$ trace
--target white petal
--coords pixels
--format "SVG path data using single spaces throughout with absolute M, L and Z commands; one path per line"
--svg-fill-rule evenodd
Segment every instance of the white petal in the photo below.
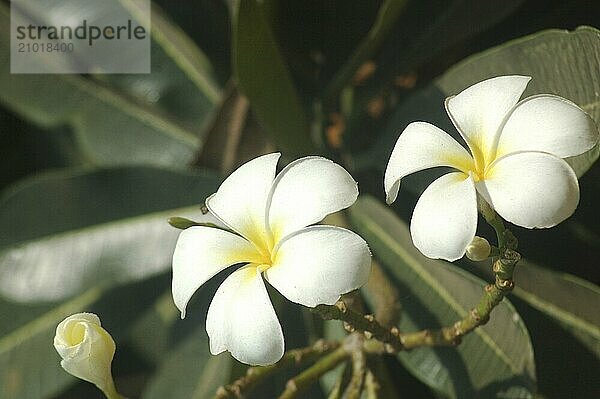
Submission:
M 67 336 L 68 336 L 67 332 L 71 326 L 72 323 L 82 321 L 94 324 L 101 326 L 101 322 L 99 318 L 96 314 L 84 312 L 80 313 L 74 314 L 66 318 L 57 326 L 55 338 L 55 342 L 63 346 L 67 347 L 72 346 L 72 343 L 68 342 Z
M 116 347 L 112 338 L 100 325 L 100 321 L 96 315 L 88 313 L 81 313 L 69 317 L 59 324 L 54 341 L 54 346 L 62 358 L 61 365 L 67 372 L 79 378 L 93 383 L 103 390 L 112 387 L 111 365 Z
M 226 350 L 230 351 L 233 357 L 241 362 L 252 365 L 268 365 L 277 362 L 282 356 L 284 352 L 284 340 L 282 330 L 268 295 L 259 270 L 255 263 L 241 268 L 230 275 L 218 289 L 209 307 L 206 323 L 206 329 L 210 339 L 210 349 L 212 354 L 218 354 Z
M 400 179 L 410 174 L 424 169 L 441 166 L 450 166 L 467 172 L 474 161 L 465 149 L 449 135 L 435 126 L 425 122 L 413 122 L 407 126 L 398 139 L 393 150 L 385 172 L 384 183 L 387 203 L 389 204 L 395 201 L 400 185 Z
M 172 291 L 174 302 L 184 318 L 187 304 L 193 294 L 199 287 L 216 274 L 233 264 L 260 260 L 260 256 L 253 245 L 243 238 L 232 233 L 214 228 L 199 226 L 195 226 L 185 230 L 180 233 L 173 256 L 173 270 Z
M 268 220 L 275 242 L 289 234 L 302 228 L 320 221 L 327 215 L 348 207 L 353 204 L 358 196 L 357 184 L 352 177 L 344 168 L 330 160 L 320 157 L 312 156 L 299 159 L 291 163 L 278 174 L 273 185 L 268 214 Z
M 359 288 L 367 282 L 371 267 L 371 258 L 368 246 L 360 236 L 346 229 L 330 226 L 311 226 L 289 236 L 283 240 L 277 250 L 273 265 L 265 271 L 265 277 L 275 288 L 291 301 L 310 307 L 314 307 L 319 304 L 333 304 L 339 299 L 340 295 Z
M 486 179 L 477 183 L 477 189 L 503 218 L 510 222 L 523 227 L 532 228 L 545 228 L 554 226 L 570 216 L 576 208 L 579 200 L 579 190 L 577 178 L 573 170 L 565 161 L 550 154 L 538 152 L 522 152 L 510 154 L 494 162 L 486 175 Z
M 485 161 L 489 160 L 495 151 L 495 146 L 500 127 L 508 113 L 517 103 L 531 78 L 524 76 L 500 76 L 483 81 L 467 88 L 457 95 L 447 99 L 445 105 L 450 118 L 469 146 L 475 158 L 480 158 Z
M 417 203 L 412 216 L 410 228 L 412 239 L 415 246 L 427 257 L 445 259 L 449 261 L 460 259 L 465 253 L 467 247 L 472 241 L 475 235 L 477 224 L 477 205 L 476 192 L 472 177 L 460 172 L 454 172 L 445 175 L 434 181 L 423 193 Z
M 210 211 L 232 229 L 260 246 L 264 246 L 265 237 L 267 237 L 266 224 L 266 218 L 267 200 L 275 177 L 277 162 L 280 157 L 280 153 L 273 153 L 256 158 L 239 167 L 222 183 L 217 192 L 207 199 L 206 204 Z
M 598 131 L 591 117 L 575 104 L 563 98 L 552 95 L 540 95 L 531 97 L 519 102 L 506 121 L 499 138 L 497 153 L 498 158 L 511 152 L 524 151 L 536 151 L 547 152 L 561 158 L 579 155 L 591 149 L 598 142 Z

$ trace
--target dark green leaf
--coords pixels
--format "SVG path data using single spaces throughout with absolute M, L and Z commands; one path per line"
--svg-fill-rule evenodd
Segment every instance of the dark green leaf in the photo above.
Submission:
M 554 317 L 545 312 L 541 312 L 532 307 L 518 296 L 514 296 L 512 300 L 528 327 L 530 332 L 536 358 L 539 393 L 545 398 L 551 399 L 574 398 L 594 398 L 600 390 L 600 381 L 597 375 L 597 371 L 600 364 L 599 357 L 583 344 L 581 339 L 576 339 L 575 335 Z M 568 380 L 572 383 L 564 383 Z
M 600 289 L 595 285 L 572 275 L 554 272 L 526 261 L 520 261 L 515 272 L 515 280 L 517 284 L 513 293 L 534 308 L 544 313 L 555 320 L 578 339 L 593 353 L 600 359 L 600 314 L 597 310 L 600 305 Z
M 26 181 L 12 188 L 0 198 L 0 293 L 21 301 L 54 300 L 75 294 L 91 284 L 123 282 L 145 278 L 168 268 L 178 231 L 167 224 L 168 217 L 181 216 L 203 220 L 198 204 L 217 189 L 217 177 L 201 173 L 185 173 L 145 167 L 127 167 L 87 172 L 83 170 L 47 174 Z
M 458 348 L 421 348 L 400 354 L 399 359 L 415 376 L 434 389 L 451 398 L 482 397 L 528 398 L 532 396 L 536 388 L 533 352 L 527 329 L 511 304 L 505 300 L 493 311 L 490 322 L 467 336 Z M 350 217 L 357 230 L 369 243 L 376 258 L 380 259 L 399 290 L 403 311 L 399 328 L 403 331 L 413 331 L 425 328 L 438 328 L 449 325 L 466 315 L 469 309 L 475 305 L 483 293 L 484 282 L 449 263 L 429 259 L 420 254 L 413 246 L 408 228 L 393 212 L 372 198 L 367 197 L 358 200 L 350 210 Z
M 216 356 L 210 354 L 207 336 L 203 327 L 192 334 L 168 355 L 154 377 L 149 383 L 142 396 L 143 399 L 161 399 L 165 398 L 178 399 L 207 399 L 213 397 L 218 387 L 229 382 L 232 358 L 226 353 Z
M 60 365 L 60 358 L 52 345 L 57 324 L 69 315 L 83 311 L 98 313 L 103 325 L 116 341 L 118 356 L 120 339 L 135 320 L 139 311 L 152 302 L 158 287 L 165 285 L 165 278 L 157 278 L 107 291 L 98 287 L 91 288 L 78 296 L 62 304 L 58 304 L 32 307 L 16 304 L 0 299 L 0 316 L 3 321 L 0 343 L 0 396 L 4 399 L 44 399 L 60 393 L 68 386 L 77 380 L 62 369 Z
M 592 55 L 600 53 L 600 30 L 588 27 L 582 27 L 572 32 L 556 30 L 545 31 L 509 42 L 468 58 L 447 71 L 444 75 L 400 105 L 393 114 L 381 139 L 371 152 L 359 160 L 360 166 L 374 166 L 382 170 L 385 166 L 395 141 L 404 128 L 412 121 L 423 120 L 436 124 L 450 133 L 457 134 L 445 114 L 443 103 L 445 97 L 456 94 L 468 86 L 491 77 L 502 75 L 520 74 L 534 77 L 523 96 L 541 93 L 556 94 L 571 100 L 588 112 L 596 122 L 600 124 L 600 76 L 597 72 L 600 68 L 600 59 Z M 583 174 L 598 158 L 598 147 L 572 161 L 579 175 Z
M 273 140 L 289 157 L 295 157 L 311 153 L 313 148 L 310 141 L 308 120 L 286 64 L 282 57 L 267 17 L 265 2 L 254 0 L 237 0 L 233 7 L 233 64 L 234 74 L 240 89 L 248 98 L 259 120 Z
M 151 26 L 152 39 L 151 48 L 151 74 L 113 75 L 96 75 L 95 78 L 106 81 L 112 86 L 116 86 L 151 107 L 157 108 L 174 117 L 183 126 L 198 135 L 204 127 L 207 118 L 212 112 L 214 107 L 220 100 L 220 89 L 215 81 L 213 69 L 209 60 L 188 36 L 166 16 L 156 4 L 152 4 Z M 136 17 L 140 14 L 139 5 L 131 0 L 118 0 Z
M 181 107 L 180 103 L 161 107 L 150 104 L 157 101 L 156 97 L 187 93 L 196 99 L 189 103 L 197 105 L 195 117 L 203 121 L 210 111 L 216 99 L 214 84 L 206 83 L 211 82 L 210 71 L 203 69 L 206 65 L 198 61 L 198 51 L 192 51 L 188 42 L 172 43 L 174 39 L 181 39 L 182 35 L 163 19 L 157 17 L 158 26 L 154 31 L 161 40 L 154 42 L 158 72 L 145 77 L 143 81 L 129 86 L 137 88 L 139 92 L 126 93 L 110 84 L 110 80 L 103 74 L 104 82 L 75 75 L 25 75 L 11 74 L 9 56 L 0 59 L 0 101 L 22 117 L 44 128 L 67 125 L 73 129 L 83 158 L 89 162 L 102 165 L 131 164 L 185 165 L 190 162 L 200 143 L 198 131 L 199 123 L 190 128 L 192 122 L 184 123 L 180 120 L 181 115 L 166 113 Z M 0 3 L 0 53 L 9 54 L 10 38 L 9 34 L 10 20 L 8 7 Z M 197 86 L 193 94 L 179 86 L 192 87 L 195 82 Z M 198 82 L 202 80 L 200 76 L 204 78 L 202 88 Z M 49 10 L 43 9 L 42 15 L 46 15 Z
M 159 299 L 141 315 L 136 323 L 132 326 L 130 334 L 130 345 L 146 359 L 155 363 L 160 363 L 172 348 L 172 341 L 170 337 L 170 333 L 180 314 L 173 302 L 171 290 L 169 290 L 157 298 Z
M 447 71 L 436 83 L 440 90 L 448 95 L 456 93 L 477 82 L 494 76 L 516 74 L 534 77 L 523 96 L 544 93 L 552 93 L 573 101 L 590 114 L 596 123 L 600 123 L 600 76 L 597 72 L 600 68 L 600 59 L 591 55 L 600 53 L 600 31 L 590 27 L 581 27 L 572 32 L 555 30 L 543 32 L 512 41 L 474 56 L 468 58 Z M 597 160 L 599 153 L 598 145 L 588 152 L 574 159 L 572 165 L 580 177 Z
M 593 371 L 600 362 L 600 321 L 597 309 L 600 304 L 600 291 L 597 286 L 572 275 L 556 272 L 534 264 L 522 259 L 515 270 L 515 285 L 513 300 L 529 329 L 537 358 L 539 388 L 541 392 L 553 398 L 570 397 L 592 397 L 600 386 Z M 474 267 L 484 275 L 491 278 L 488 265 L 468 262 L 468 267 Z M 559 375 L 561 379 L 577 379 L 578 383 L 566 386 L 556 379 Z
M 46 312 L 15 330 L 0 338 L 0 393 L 3 398 L 26 399 L 43 398 L 59 392 L 72 381 L 72 377 L 60 368 L 60 358 L 52 345 L 53 336 L 58 323 L 71 314 L 86 310 L 101 297 L 102 289 L 94 288 L 54 309 L 50 308 Z M 8 308 L 6 303 L 3 307 Z

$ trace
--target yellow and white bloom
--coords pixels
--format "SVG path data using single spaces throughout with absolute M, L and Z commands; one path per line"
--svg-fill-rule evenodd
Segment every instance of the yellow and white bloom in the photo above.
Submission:
M 229 176 L 206 202 L 208 209 L 235 233 L 213 228 L 200 226 L 188 228 L 181 233 L 174 252 L 172 290 L 174 301 L 184 317 L 187 304 L 194 292 L 211 277 L 234 264 L 244 264 L 227 277 L 217 291 L 209 307 L 206 323 L 211 353 L 218 354 L 227 350 L 239 361 L 254 365 L 267 365 L 278 361 L 284 353 L 284 340 L 282 330 L 266 290 L 262 276 L 285 297 L 294 302 L 311 307 L 321 304 L 334 304 L 342 294 L 358 288 L 367 282 L 370 271 L 370 253 L 366 242 L 356 234 L 343 228 L 322 225 L 310 226 L 322 220 L 326 215 L 348 207 L 354 203 L 358 195 L 357 184 L 345 169 L 329 160 L 319 157 L 305 157 L 290 163 L 275 177 L 279 153 L 259 157 L 243 165 Z
M 416 247 L 426 256 L 453 261 L 462 257 L 475 235 L 477 224 L 477 195 L 481 196 L 507 221 L 526 228 L 547 228 L 558 224 L 573 213 L 579 201 L 578 177 L 563 158 L 580 155 L 594 147 L 598 140 L 598 131 L 593 120 L 574 103 L 554 95 L 537 95 L 518 101 L 531 78 L 523 76 L 501 76 L 478 83 L 445 101 L 446 111 L 469 148 L 470 153 L 446 133 L 433 125 L 423 122 L 410 123 L 400 136 L 394 148 L 386 170 L 384 182 L 388 205 L 395 201 L 400 185 L 400 180 L 407 175 L 424 169 L 441 166 L 451 167 L 458 170 L 439 177 L 423 192 L 414 210 L 411 222 L 411 236 Z
M 121 398 L 115 388 L 111 371 L 111 365 L 116 347 L 112 338 L 108 332 L 102 328 L 99 317 L 92 313 L 78 313 L 68 317 L 57 326 L 54 342 L 54 347 L 62 358 L 61 365 L 64 370 L 76 377 L 94 384 L 105 393 L 108 398 Z

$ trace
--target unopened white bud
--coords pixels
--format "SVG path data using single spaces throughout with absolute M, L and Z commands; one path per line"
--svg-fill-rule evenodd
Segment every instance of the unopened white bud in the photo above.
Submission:
M 488 241 L 484 238 L 477 236 L 475 236 L 471 243 L 467 246 L 466 250 L 466 254 L 467 258 L 473 261 L 482 261 L 488 258 L 491 252 L 491 247 Z
M 98 316 L 91 313 L 79 313 L 68 317 L 57 326 L 54 342 L 54 346 L 62 359 L 61 364 L 64 370 L 76 377 L 94 384 L 110 398 L 116 398 L 121 397 L 116 392 L 111 372 L 111 365 L 116 347 L 112 338 L 108 332 L 102 328 Z

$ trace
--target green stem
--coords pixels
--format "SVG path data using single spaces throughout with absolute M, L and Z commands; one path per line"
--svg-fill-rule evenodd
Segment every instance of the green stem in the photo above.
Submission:
M 365 389 L 366 399 L 378 399 L 379 395 L 380 385 L 371 369 L 368 369 L 365 378 Z
M 98 387 L 103 393 L 106 397 L 108 399 L 127 399 L 123 395 L 119 394 L 115 387 L 114 382 L 110 381 L 109 385 L 107 387 L 103 388 Z
M 341 373 L 339 374 L 333 387 L 329 393 L 326 399 L 341 399 L 343 392 L 343 388 L 348 382 L 350 378 L 349 366 L 346 364 L 343 369 Z
M 368 338 L 375 338 L 380 341 L 392 345 L 396 351 L 402 350 L 402 344 L 394 333 L 397 332 L 397 328 L 393 327 L 390 329 L 383 326 L 377 321 L 373 315 L 364 315 L 348 308 L 344 302 L 340 300 L 334 305 L 319 305 L 312 310 L 326 320 L 343 320 L 349 327 L 350 332 L 357 330 L 361 332 Z
M 296 398 L 298 394 L 308 387 L 329 371 L 333 369 L 350 356 L 350 353 L 344 345 L 342 345 L 332 352 L 324 356 L 312 366 L 301 373 L 297 376 L 289 380 L 284 391 L 279 397 L 279 399 L 291 399 Z
M 362 350 L 357 350 L 352 353 L 352 375 L 348 386 L 346 392 L 345 399 L 359 399 L 361 395 L 366 371 L 366 356 Z
M 257 384 L 276 372 L 314 361 L 323 355 L 339 347 L 340 344 L 336 342 L 327 342 L 323 340 L 319 340 L 309 347 L 291 350 L 285 353 L 281 360 L 277 363 L 269 366 L 261 366 L 248 368 L 245 375 L 228 385 L 220 387 L 216 392 L 215 399 L 238 398 L 244 397 L 246 393 L 252 390 Z
M 489 225 L 493 227 L 496 233 L 498 240 L 498 248 L 502 248 L 506 246 L 505 233 L 506 229 L 502 220 L 486 201 L 480 197 L 478 197 L 478 207 L 479 211 Z

